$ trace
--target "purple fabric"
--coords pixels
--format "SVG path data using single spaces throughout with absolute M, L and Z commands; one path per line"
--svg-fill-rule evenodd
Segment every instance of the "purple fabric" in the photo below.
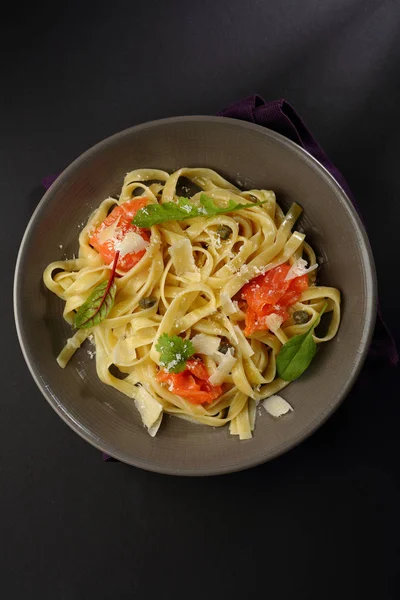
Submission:
M 103 452 L 102 455 L 102 459 L 103 461 L 112 462 L 119 462 L 119 461 L 106 453 Z
M 271 129 L 293 141 L 307 151 L 327 169 L 340 185 L 349 197 L 358 212 L 359 208 L 347 183 L 340 171 L 333 165 L 293 107 L 284 99 L 267 102 L 259 95 L 252 95 L 231 105 L 221 112 L 219 116 L 234 118 L 254 123 Z M 394 340 L 383 320 L 378 305 L 378 316 L 373 339 L 369 353 L 370 358 L 382 360 L 392 366 L 398 366 L 399 358 Z M 42 180 L 43 187 L 47 190 L 56 179 L 58 175 L 49 175 Z M 104 453 L 102 455 L 104 461 L 116 461 L 110 456 Z
M 354 199 L 352 193 L 346 181 L 338 169 L 331 163 L 318 143 L 294 109 L 286 100 L 282 99 L 274 101 L 266 102 L 258 95 L 253 95 L 231 105 L 219 114 L 219 116 L 229 117 L 248 121 L 269 128 L 291 140 L 306 150 L 326 168 L 338 182 L 354 203 Z
M 49 189 L 56 179 L 57 179 L 58 175 L 51 175 L 44 177 L 41 181 L 42 186 L 44 187 L 46 191 Z

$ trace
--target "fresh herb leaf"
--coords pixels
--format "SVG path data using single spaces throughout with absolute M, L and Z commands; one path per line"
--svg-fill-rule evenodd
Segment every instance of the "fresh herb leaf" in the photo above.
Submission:
M 106 318 L 110 312 L 114 304 L 116 292 L 115 275 L 119 255 L 118 251 L 115 256 L 109 279 L 102 282 L 95 288 L 88 298 L 80 307 L 74 317 L 74 326 L 79 329 L 92 327 L 98 324 Z
M 286 381 L 292 381 L 298 378 L 307 369 L 315 355 L 317 350 L 317 346 L 313 338 L 313 331 L 319 323 L 323 314 L 327 306 L 326 302 L 318 317 L 306 333 L 294 336 L 288 342 L 284 344 L 279 353 L 276 361 L 277 373 L 280 378 Z
M 226 214 L 226 213 L 246 208 L 252 208 L 255 206 L 261 205 L 267 202 L 267 200 L 258 202 L 242 204 L 240 203 L 235 203 L 231 198 L 225 207 L 220 207 L 214 203 L 214 200 L 206 195 L 207 194 L 202 194 L 200 198 L 200 203 L 202 207 L 207 212 L 206 216 L 213 216 L 219 214 Z M 199 210 L 201 211 L 201 207 Z
M 180 221 L 190 219 L 197 217 L 209 217 L 247 208 L 251 208 L 258 205 L 264 204 L 266 201 L 254 203 L 240 204 L 230 200 L 225 207 L 221 207 L 215 204 L 214 200 L 205 194 L 201 194 L 200 199 L 200 205 L 195 205 L 188 198 L 180 197 L 177 202 L 168 202 L 161 204 L 150 204 L 138 210 L 132 222 L 136 226 L 142 228 L 148 228 L 154 225 L 173 220 Z
M 176 335 L 170 337 L 166 332 L 160 336 L 156 345 L 156 349 L 160 354 L 160 363 L 168 372 L 177 373 L 183 372 L 186 366 L 186 361 L 194 354 L 195 350 L 193 343 L 189 340 L 185 340 Z

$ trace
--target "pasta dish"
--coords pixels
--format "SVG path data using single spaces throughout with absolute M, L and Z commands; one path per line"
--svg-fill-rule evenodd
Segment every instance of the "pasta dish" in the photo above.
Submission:
M 77 258 L 53 262 L 45 270 L 43 276 L 46 287 L 65 302 L 63 316 L 75 331 L 56 359 L 62 369 L 87 338 L 95 345 L 96 370 L 100 380 L 132 399 L 150 435 L 155 436 L 165 413 L 212 427 L 228 425 L 231 433 L 244 440 L 252 437 L 259 402 L 275 395 L 308 368 L 320 343 L 331 340 L 337 332 L 340 320 L 340 293 L 336 288 L 317 285 L 317 260 L 315 252 L 295 225 L 303 209 L 295 202 L 285 214 L 276 201 L 274 192 L 262 189 L 242 190 L 209 168 L 182 168 L 171 174 L 158 169 L 140 169 L 127 173 L 119 196 L 106 198 L 91 215 L 79 235 L 79 252 Z M 318 327 L 323 313 L 330 316 Z

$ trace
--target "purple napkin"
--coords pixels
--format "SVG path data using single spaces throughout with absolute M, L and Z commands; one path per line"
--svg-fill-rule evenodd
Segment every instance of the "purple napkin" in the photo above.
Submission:
M 343 176 L 340 172 L 330 161 L 318 143 L 294 109 L 287 101 L 283 99 L 269 102 L 265 102 L 259 95 L 253 95 L 231 105 L 217 115 L 221 116 L 239 119 L 257 124 L 268 128 L 286 137 L 306 150 L 327 169 L 338 182 L 354 204 L 354 199 L 351 191 Z
M 345 191 L 359 213 L 359 211 L 353 195 L 345 179 L 338 169 L 333 165 L 292 106 L 283 99 L 267 102 L 259 95 L 253 95 L 231 105 L 221 112 L 219 116 L 234 118 L 254 123 L 268 128 L 277 132 L 291 140 L 306 150 L 327 169 Z M 378 315 L 372 343 L 369 352 L 370 358 L 383 360 L 391 366 L 397 366 L 399 362 L 399 356 L 393 338 L 383 320 L 378 305 Z M 56 179 L 58 175 L 49 175 L 42 180 L 43 187 L 47 190 Z M 103 453 L 103 459 L 107 461 L 115 461 L 112 457 Z

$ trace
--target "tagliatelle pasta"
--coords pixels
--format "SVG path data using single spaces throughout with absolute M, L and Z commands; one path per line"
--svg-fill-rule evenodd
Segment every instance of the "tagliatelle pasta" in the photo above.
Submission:
M 115 297 L 91 327 L 79 328 L 67 342 L 57 359 L 63 368 L 90 334 L 94 338 L 97 372 L 101 381 L 132 398 L 150 434 L 155 436 L 164 413 L 216 428 L 228 424 L 231 432 L 243 439 L 251 438 L 255 423 L 257 402 L 278 393 L 289 383 L 277 376 L 277 358 L 282 346 L 304 334 L 309 333 L 300 351 L 305 352 L 310 344 L 328 341 L 336 334 L 340 321 L 340 292 L 333 287 L 317 286 L 317 263 L 315 253 L 305 240 L 305 235 L 294 228 L 302 209 L 294 203 L 286 214 L 279 208 L 273 191 L 257 189 L 242 191 L 212 170 L 205 168 L 183 168 L 171 174 L 158 169 L 139 169 L 126 174 L 119 198 L 109 197 L 92 213 L 80 234 L 78 258 L 50 263 L 43 276 L 46 287 L 65 301 L 63 316 L 73 326 L 76 314 L 99 286 L 108 280 L 115 286 Z M 313 329 L 323 311 L 331 316 L 325 335 L 319 337 Z M 161 222 L 148 227 L 134 226 L 132 222 L 151 220 L 158 211 Z M 177 191 L 183 176 L 190 185 L 183 200 Z M 174 214 L 174 207 L 168 203 L 174 203 L 185 217 L 167 219 L 163 214 Z M 172 358 L 163 361 L 160 339 Z M 115 258 L 115 278 L 111 267 Z

